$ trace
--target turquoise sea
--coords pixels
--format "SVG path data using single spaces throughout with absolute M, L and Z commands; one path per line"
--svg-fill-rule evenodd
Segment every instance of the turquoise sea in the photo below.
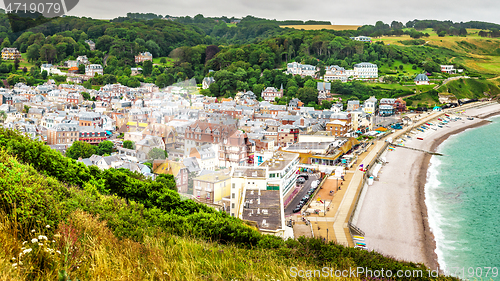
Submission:
M 452 136 L 441 144 L 437 150 L 446 156 L 433 156 L 427 176 L 426 193 L 426 202 L 430 227 L 435 237 L 439 265 L 448 273 L 472 280 L 476 277 L 479 281 L 481 276 L 485 280 L 500 280 L 500 118 L 491 118 L 492 123 L 481 127 L 466 130 L 462 133 Z

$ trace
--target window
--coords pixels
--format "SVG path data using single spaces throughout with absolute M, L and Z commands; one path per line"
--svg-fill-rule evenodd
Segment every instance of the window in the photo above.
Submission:
M 235 197 L 235 193 L 232 193 L 232 199 L 236 198 Z
M 197 191 L 197 197 L 200 197 L 200 191 Z
M 231 208 L 234 209 L 235 207 L 235 203 L 232 203 Z M 234 217 L 234 214 L 233 215 Z

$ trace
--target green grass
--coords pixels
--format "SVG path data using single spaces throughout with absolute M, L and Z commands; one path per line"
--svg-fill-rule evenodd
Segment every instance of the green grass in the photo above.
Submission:
M 427 270 L 422 264 L 398 261 L 380 254 L 323 242 L 319 239 L 282 240 L 272 236 L 262 235 L 238 220 L 188 200 L 182 201 L 170 190 L 164 190 L 159 184 L 175 185 L 173 178 L 166 182 L 147 182 L 139 180 L 137 175 L 110 170 L 101 172 L 97 167 L 90 168 L 63 157 L 57 152 L 14 131 L 0 129 L 0 228 L 0 280 L 57 280 L 56 276 L 64 270 L 72 279 L 89 280 L 289 280 L 289 267 L 294 266 L 300 269 L 319 269 L 323 266 L 336 269 L 367 267 L 372 270 L 381 268 L 393 270 Z M 60 250 L 64 255 L 47 257 L 44 251 L 34 250 L 23 262 L 23 270 L 14 270 L 8 261 L 22 250 L 22 241 L 34 238 L 31 229 L 35 229 L 35 235 L 43 234 L 56 242 L 48 242 L 52 249 Z M 114 189 L 105 187 L 108 182 L 121 186 L 123 192 L 133 191 L 137 199 L 109 194 Z M 147 203 L 152 207 L 147 207 L 138 200 L 145 196 L 146 183 L 151 189 L 147 196 L 158 199 Z M 252 244 L 235 241 L 246 237 L 259 240 Z M 81 186 L 71 185 L 70 181 L 81 182 Z M 24 246 L 40 249 L 41 244 Z M 231 230 L 231 224 L 239 228 Z M 49 223 L 53 228 L 44 228 Z M 71 256 L 69 260 L 61 256 Z M 162 208 L 153 207 L 155 203 Z
M 460 79 L 449 82 L 438 89 L 438 93 L 445 93 L 454 95 L 458 99 L 469 99 L 494 98 L 500 95 L 500 89 L 496 81 L 480 79 Z M 420 88 L 420 93 L 412 96 L 405 99 L 408 106 L 416 106 L 418 105 L 430 107 L 439 104 L 438 99 L 438 94 L 430 91 L 434 85 L 430 85 L 428 86 L 418 86 L 421 87 L 427 87 L 425 88 Z M 487 95 L 483 94 L 487 92 Z
M 273 249 L 256 249 L 226 245 L 201 240 L 197 238 L 173 235 L 160 227 L 145 223 L 145 216 L 141 221 L 142 238 L 123 236 L 124 232 L 140 214 L 133 210 L 141 205 L 115 196 L 101 195 L 89 183 L 82 189 L 64 184 L 52 177 L 44 175 L 0 149 L 0 242 L 3 246 L 0 250 L 0 280 L 57 280 L 57 274 L 65 270 L 73 279 L 88 280 L 270 280 L 292 280 L 288 273 L 290 267 L 295 266 L 301 269 L 315 266 L 305 259 L 285 259 L 281 252 Z M 23 240 L 27 241 L 39 235 L 45 235 L 56 242 L 45 242 L 46 247 L 60 251 L 61 255 L 46 256 L 38 245 L 22 245 Z M 12 257 L 18 257 L 22 247 L 29 247 L 34 250 L 22 258 L 23 266 L 19 265 L 19 271 L 13 268 L 10 261 Z M 15 214 L 12 213 L 11 205 L 13 201 L 16 206 Z M 69 262 L 63 258 L 66 254 L 70 257 Z M 64 231 L 68 226 L 72 231 Z M 335 264 L 328 263 L 333 269 Z M 35 233 L 31 233 L 30 229 L 35 229 Z
M 25 67 L 29 70 L 31 67 L 36 66 L 28 61 L 26 58 L 26 53 L 22 53 L 21 55 L 22 59 L 21 59 L 19 64 L 19 68 L 23 68 Z M 4 60 L 2 61 L 8 64 L 14 64 L 14 60 Z
M 462 99 L 466 98 L 473 99 L 477 98 L 478 99 L 487 97 L 491 96 L 492 97 L 500 95 L 500 88 L 494 83 L 492 81 L 476 79 L 459 79 L 448 83 L 439 88 L 439 92 L 447 92 L 455 95 L 458 99 Z M 483 94 L 487 92 L 487 95 Z
M 406 103 L 407 101 L 407 106 L 417 107 L 418 106 L 422 106 L 431 107 L 439 104 L 439 102 L 437 94 L 435 95 L 431 94 L 428 92 L 424 92 L 405 99 Z
M 177 59 L 175 59 L 168 57 L 156 57 L 158 58 L 153 58 L 153 64 L 164 65 L 162 66 L 169 67 L 173 67 L 176 60 Z M 167 62 L 165 63 L 167 64 L 161 64 L 160 61 L 163 58 L 165 58 Z
M 399 60 L 395 60 L 390 68 L 387 64 L 380 65 L 379 69 L 379 73 L 383 73 L 381 74 L 387 73 L 387 75 L 397 75 L 410 76 L 414 76 L 424 71 L 421 67 L 417 67 L 417 69 L 412 69 L 412 64 L 404 64 Z M 403 69 L 401 71 L 399 68 L 400 65 L 403 65 Z M 397 71 L 396 69 L 397 66 Z
M 376 88 L 378 88 L 390 90 L 400 90 L 413 91 L 417 90 L 421 92 L 424 92 L 432 89 L 435 85 L 414 85 L 416 84 L 405 86 L 406 85 L 401 85 L 398 83 L 389 84 L 387 83 L 367 83 L 367 85 Z
M 227 23 L 227 26 L 230 27 L 235 27 L 238 26 L 234 23 Z

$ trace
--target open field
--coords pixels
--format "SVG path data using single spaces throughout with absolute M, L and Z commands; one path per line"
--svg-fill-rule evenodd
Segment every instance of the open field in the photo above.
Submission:
M 386 63 L 379 67 L 379 69 L 380 73 L 386 75 L 396 75 L 401 74 L 405 76 L 414 76 L 423 72 L 424 71 L 421 67 L 417 67 L 417 69 L 412 69 L 412 65 L 410 64 L 404 64 L 399 60 L 395 60 L 390 68 Z M 400 65 L 403 65 L 403 69 L 401 71 L 399 68 Z M 397 71 L 396 73 L 396 69 L 397 67 Z
M 306 30 L 320 30 L 324 29 L 333 30 L 356 30 L 360 27 L 362 27 L 359 25 L 282 25 L 281 28 L 290 28 Z
M 431 36 L 421 39 L 426 41 L 425 45 L 431 45 L 450 49 L 464 56 L 460 58 L 455 58 L 449 63 L 462 64 L 471 70 L 482 73 L 487 73 L 495 75 L 500 75 L 500 55 L 499 51 L 500 45 L 500 38 L 485 38 L 478 36 L 479 29 L 467 29 L 468 33 L 467 37 L 451 36 L 439 37 L 430 28 L 422 31 L 427 32 Z M 405 46 L 398 41 L 413 40 L 409 35 L 404 35 L 402 36 L 384 36 L 379 38 L 375 38 L 374 41 L 381 41 L 387 44 Z M 407 72 L 411 72 L 411 70 L 407 70 Z
M 23 53 L 21 54 L 22 58 L 19 63 L 19 67 L 20 69 L 25 67 L 29 70 L 30 68 L 34 66 L 34 64 L 30 63 L 26 58 L 26 53 Z M 3 62 L 7 63 L 14 64 L 14 60 L 3 60 Z
M 439 37 L 431 28 L 420 31 L 431 35 L 428 37 L 419 38 L 426 41 L 426 44 L 430 44 L 443 47 L 450 48 L 454 49 L 458 47 L 456 42 L 465 41 L 472 41 L 470 40 L 479 41 L 484 41 L 482 42 L 475 42 L 479 44 L 490 43 L 496 43 L 500 44 L 500 39 L 494 38 L 485 38 L 478 36 L 479 29 L 467 29 L 469 34 L 465 37 L 455 36 L 451 36 Z M 401 36 L 383 36 L 378 38 L 374 38 L 373 41 L 382 41 L 387 44 L 403 45 L 397 41 L 408 40 L 414 39 L 407 35 L 403 35 Z
M 156 57 L 158 58 L 153 58 L 153 64 L 162 65 L 167 67 L 171 67 L 173 66 L 176 59 L 175 59 L 168 57 Z M 167 62 L 166 64 L 161 64 L 160 61 L 163 58 L 165 58 Z
M 464 60 L 464 64 L 471 69 L 472 69 L 479 72 L 495 74 L 500 75 L 500 57 L 498 56 L 476 56 L 478 57 L 468 58 Z

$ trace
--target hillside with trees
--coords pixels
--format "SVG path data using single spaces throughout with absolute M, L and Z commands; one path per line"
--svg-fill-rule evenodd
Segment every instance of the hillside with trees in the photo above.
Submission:
M 278 21 L 248 16 L 241 19 L 223 17 L 209 18 L 202 15 L 180 17 L 162 16 L 154 14 L 130 13 L 126 16 L 107 21 L 88 18 L 67 17 L 57 18 L 23 32 L 12 32 L 6 15 L 0 13 L 0 37 L 1 47 L 17 47 L 23 55 L 22 61 L 0 61 L 0 78 L 5 86 L 12 86 L 20 81 L 29 85 L 39 85 L 51 77 L 58 83 L 66 82 L 64 76 L 49 76 L 39 68 L 44 63 L 59 65 L 63 71 L 68 71 L 63 67 L 64 61 L 86 55 L 91 63 L 104 65 L 104 74 L 92 78 L 83 84 L 87 88 L 98 88 L 103 85 L 117 83 L 136 88 L 142 83 L 153 83 L 162 88 L 193 77 L 199 85 L 206 75 L 214 75 L 216 83 L 202 93 L 209 96 L 229 97 L 242 90 L 251 90 L 258 95 L 266 87 L 284 88 L 286 98 L 278 102 L 285 103 L 290 99 L 297 97 L 309 105 L 321 108 L 306 83 L 312 77 L 298 78 L 282 73 L 288 62 L 299 62 L 320 67 L 338 65 L 347 69 L 360 62 L 371 62 L 377 65 L 384 84 L 400 84 L 388 91 L 373 87 L 367 88 L 376 98 L 406 96 L 417 90 L 403 86 L 413 83 L 413 78 L 420 73 L 429 73 L 435 79 L 446 79 L 447 75 L 440 73 L 439 64 L 455 64 L 457 68 L 464 69 L 466 74 L 491 78 L 500 74 L 489 60 L 495 62 L 500 54 L 494 50 L 498 42 L 462 40 L 446 42 L 448 38 L 467 38 L 467 28 L 480 28 L 477 38 L 496 37 L 498 25 L 480 22 L 455 23 L 447 21 L 415 20 L 404 23 L 394 21 L 389 25 L 380 21 L 373 25 L 365 25 L 356 30 L 299 30 L 279 27 L 283 24 L 318 24 L 313 21 Z M 153 55 L 154 62 L 135 63 L 134 56 L 147 51 Z M 361 87 L 354 85 L 343 87 L 344 102 L 350 97 L 365 98 L 350 89 Z M 445 33 L 443 43 L 427 44 L 429 33 L 437 34 Z M 349 36 L 368 35 L 374 37 L 374 44 L 351 40 Z M 384 38 L 379 41 L 375 38 L 384 37 L 407 38 L 390 45 Z M 142 74 L 132 76 L 131 67 L 142 67 Z M 94 41 L 97 49 L 91 51 L 86 39 Z M 484 62 L 479 68 L 473 61 Z

